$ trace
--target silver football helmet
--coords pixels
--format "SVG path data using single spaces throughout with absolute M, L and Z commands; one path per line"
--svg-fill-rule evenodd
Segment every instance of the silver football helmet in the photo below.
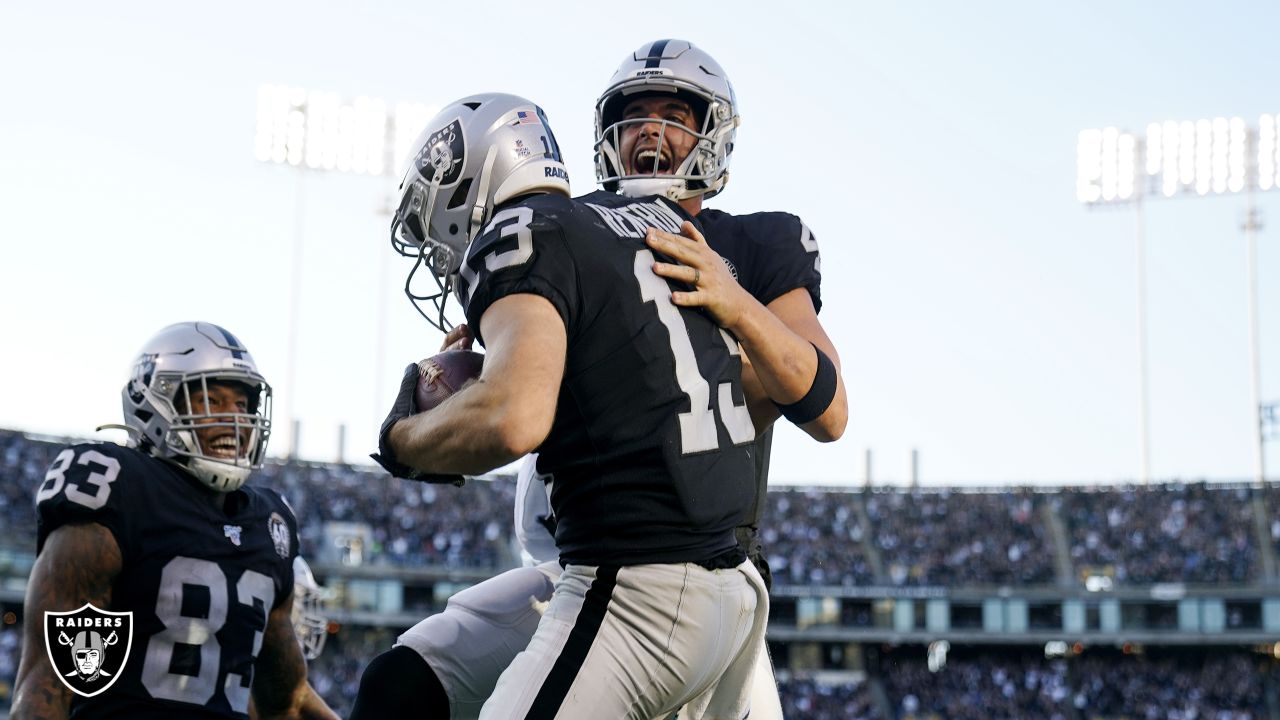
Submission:
M 218 492 L 230 492 L 240 487 L 253 469 L 261 468 L 270 431 L 271 389 L 242 343 L 225 328 L 206 322 L 185 322 L 168 326 L 146 342 L 134 363 L 131 375 L 122 392 L 124 420 L 131 436 L 131 443 L 158 457 L 180 464 L 205 485 Z M 247 409 L 242 412 L 212 412 L 208 402 L 210 386 L 233 383 L 247 393 Z M 193 405 L 193 396 L 206 400 Z
M 523 194 L 555 192 L 569 196 L 569 180 L 554 136 L 542 109 L 524 98 L 501 93 L 485 93 L 464 98 L 449 105 L 429 122 L 415 144 L 408 169 L 400 187 L 400 203 L 391 223 L 391 241 L 397 252 L 418 259 L 406 281 L 405 292 L 428 321 L 444 332 L 451 326 L 445 316 L 445 306 L 469 246 L 500 204 Z M 434 280 L 423 292 L 415 289 L 415 274 L 423 267 Z
M 633 197 L 657 194 L 676 201 L 699 195 L 711 197 L 720 192 L 728 181 L 728 167 L 737 127 L 740 123 L 733 88 L 723 70 L 710 55 L 685 40 L 665 39 L 646 44 L 624 59 L 595 106 L 595 161 L 597 181 L 607 190 Z M 628 174 L 621 153 L 622 131 L 628 127 L 655 121 L 647 118 L 623 120 L 623 111 L 630 100 L 655 93 L 671 93 L 690 103 L 698 117 L 701 127 L 689 128 L 697 144 L 677 167 L 664 170 L 655 162 L 650 172 Z M 664 139 L 673 131 L 670 121 L 663 120 L 661 132 Z
M 294 582 L 292 621 L 297 639 L 307 660 L 314 660 L 322 653 L 328 634 L 328 618 L 324 607 L 330 596 L 329 591 L 318 584 L 309 565 L 303 557 L 297 556 L 293 562 Z

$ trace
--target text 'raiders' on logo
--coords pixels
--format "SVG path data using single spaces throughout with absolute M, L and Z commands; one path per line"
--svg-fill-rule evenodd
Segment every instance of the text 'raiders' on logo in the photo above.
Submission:
M 119 676 L 129 657 L 133 630 L 133 613 L 105 611 L 87 603 L 77 610 L 65 612 L 44 612 L 44 625 L 46 650 L 51 663 L 62 682 L 75 693 L 87 697 L 92 697 L 108 690 Z

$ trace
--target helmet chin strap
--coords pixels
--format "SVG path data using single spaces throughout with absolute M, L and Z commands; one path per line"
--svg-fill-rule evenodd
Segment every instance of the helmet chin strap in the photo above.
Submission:
M 469 244 L 477 235 L 482 227 L 490 209 L 487 205 L 489 187 L 492 179 L 492 169 L 495 163 L 497 154 L 497 145 L 490 145 L 479 177 L 476 203 L 472 208 L 467 239 Z
M 619 193 L 625 197 L 636 198 L 657 195 L 665 197 L 673 201 L 678 201 L 685 196 L 687 185 L 685 179 L 666 176 L 662 177 L 621 179 L 618 181 Z

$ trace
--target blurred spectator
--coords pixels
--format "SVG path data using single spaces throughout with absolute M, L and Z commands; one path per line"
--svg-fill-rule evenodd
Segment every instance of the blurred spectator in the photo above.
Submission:
M 1123 656 L 1117 653 L 1090 654 L 1071 662 L 1077 690 L 1073 703 L 1085 718 L 1157 718 L 1173 720 L 1259 720 L 1270 718 L 1264 692 L 1265 669 L 1253 657 L 1237 652 L 1197 649 L 1161 657 Z
M 859 494 L 838 490 L 795 489 L 769 491 L 761 526 L 761 538 L 775 583 L 782 585 L 829 585 L 864 586 L 874 584 L 874 575 L 862 549 L 866 529 L 859 518 L 855 504 L 861 501 Z
M 1039 718 L 1045 720 L 1065 720 L 1075 717 L 1065 661 L 1045 661 L 1015 648 L 1003 653 L 988 652 L 965 657 L 954 652 L 940 671 L 932 672 L 927 668 L 924 650 L 902 649 L 883 657 L 880 670 L 888 698 L 898 720 L 922 720 L 926 718 L 946 718 L 950 720 L 1021 720 L 1025 718 Z
M 1249 489 L 1173 483 L 1145 488 L 1004 489 L 996 492 L 947 489 L 782 489 L 769 492 L 762 522 L 762 541 L 779 585 L 866 586 L 885 583 L 900 586 L 1041 585 L 1055 580 L 1055 550 L 1045 515 L 1056 515 L 1066 532 L 1068 553 L 1078 578 L 1082 571 L 1111 573 L 1119 585 L 1162 582 L 1241 583 L 1260 580 L 1261 567 Z M 374 467 L 272 460 L 252 481 L 284 492 L 298 515 L 303 550 L 313 556 L 320 548 L 327 521 L 365 522 L 373 533 L 372 547 L 365 549 L 365 563 L 500 570 L 515 564 L 509 548 L 514 486 L 507 478 L 473 481 L 460 489 L 395 480 Z M 29 438 L 18 432 L 0 430 L 0 520 L 4 528 L 0 548 L 31 553 L 36 528 L 31 496 L 64 441 Z M 1279 551 L 1280 515 L 1272 511 L 1266 522 Z M 1267 508 L 1280 506 L 1280 491 L 1267 490 Z M 884 576 L 877 579 L 872 558 L 878 554 Z
M 850 682 L 835 684 L 825 684 L 809 678 L 793 678 L 779 681 L 779 692 L 783 710 L 783 717 L 810 720 L 881 720 L 885 718 L 874 705 L 865 682 Z
M 867 512 L 874 530 L 872 537 L 881 554 L 888 580 L 896 586 L 1034 585 L 1051 583 L 1055 577 L 1052 546 L 1036 496 L 1027 488 L 1012 488 L 998 492 L 961 492 L 945 489 L 879 490 L 867 497 Z
M 1202 483 L 1115 488 L 1068 488 L 1058 492 L 1059 511 L 1067 529 L 1074 568 L 1112 574 L 1118 584 L 1146 584 L 1168 582 L 1205 583 L 1242 583 L 1257 580 L 1261 574 L 1249 490 L 1245 488 L 1211 488 Z

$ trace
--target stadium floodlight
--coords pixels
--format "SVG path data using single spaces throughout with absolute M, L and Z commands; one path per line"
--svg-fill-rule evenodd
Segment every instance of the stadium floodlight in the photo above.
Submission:
M 258 89 L 257 126 L 255 136 L 255 156 L 258 161 L 317 170 L 378 176 L 387 175 L 398 177 L 409 147 L 427 121 L 439 108 L 420 103 L 398 102 L 394 113 L 388 112 L 386 101 L 361 95 L 350 101 L 343 100 L 337 93 L 266 84 Z
M 412 143 L 439 108 L 421 103 L 399 102 L 391 113 L 385 100 L 361 96 L 347 102 L 336 93 L 263 83 L 258 90 L 254 153 L 257 161 L 313 172 L 334 172 L 397 179 L 402 176 Z M 302 227 L 305 214 L 303 179 L 305 173 L 299 172 L 296 193 L 290 295 L 286 385 L 284 389 L 285 411 L 295 435 L 289 439 L 289 455 L 296 455 L 298 442 L 294 404 L 302 265 Z M 375 376 L 381 386 L 382 353 L 385 342 L 385 318 L 380 316 Z M 380 285 L 385 285 L 386 263 L 379 266 Z M 382 208 L 394 208 L 394 202 L 387 202 Z M 385 305 L 380 305 L 380 312 L 385 314 Z
M 1142 138 L 1113 127 L 1081 130 L 1077 140 L 1076 198 L 1086 206 L 1129 205 L 1136 209 L 1136 228 L 1139 382 L 1139 408 L 1141 447 L 1140 480 L 1149 481 L 1149 443 L 1146 338 L 1145 238 L 1143 203 L 1146 198 L 1246 194 L 1246 218 L 1241 228 L 1246 236 L 1247 252 L 1249 342 L 1250 346 L 1255 484 L 1266 481 L 1264 443 L 1268 439 L 1266 407 L 1261 401 L 1257 298 L 1256 233 L 1262 226 L 1253 202 L 1253 192 L 1280 189 L 1280 114 L 1262 114 L 1255 128 L 1248 126 L 1242 117 L 1219 117 L 1188 121 L 1167 121 L 1149 123 Z

